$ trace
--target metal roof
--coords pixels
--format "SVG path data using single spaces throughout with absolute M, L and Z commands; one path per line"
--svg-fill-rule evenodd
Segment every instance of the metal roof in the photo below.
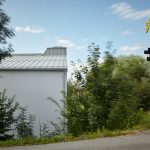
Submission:
M 65 47 L 53 47 L 51 48 L 47 48 L 47 50 L 43 53 L 45 54 L 15 54 L 11 56 L 13 57 L 8 57 L 1 62 L 0 65 L 0 70 L 67 70 L 67 51 Z

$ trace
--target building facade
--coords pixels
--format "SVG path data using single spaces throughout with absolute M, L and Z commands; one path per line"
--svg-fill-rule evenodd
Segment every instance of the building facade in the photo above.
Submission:
M 0 65 L 0 91 L 7 90 L 7 95 L 11 97 L 15 96 L 15 100 L 19 102 L 20 105 L 24 107 L 27 106 L 29 113 L 36 116 L 36 122 L 35 131 L 38 135 L 39 127 L 39 123 L 43 123 L 45 124 L 50 121 L 57 122 L 58 115 L 55 110 L 56 106 L 48 100 L 48 97 L 52 97 L 54 99 L 59 102 L 65 98 L 62 92 L 66 93 L 67 87 L 67 52 L 65 47 L 53 47 L 48 49 L 42 54 L 15 54 L 11 57 L 9 57 L 2 61 Z

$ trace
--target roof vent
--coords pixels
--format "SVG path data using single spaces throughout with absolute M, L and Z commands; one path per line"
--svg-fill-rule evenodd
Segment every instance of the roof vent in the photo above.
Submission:
M 67 55 L 67 52 L 66 47 L 50 47 L 52 48 L 47 48 L 45 52 L 44 51 L 44 55 Z

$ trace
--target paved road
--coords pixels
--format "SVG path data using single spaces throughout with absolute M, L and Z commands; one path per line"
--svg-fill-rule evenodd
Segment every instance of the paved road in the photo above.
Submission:
M 5 148 L 0 148 L 0 150 L 38 150 L 150 150 L 150 131 L 149 131 L 134 135 L 123 136 L 108 138 L 103 138 L 91 140 L 86 140 L 71 142 L 52 144 L 43 145 L 29 146 L 24 146 Z

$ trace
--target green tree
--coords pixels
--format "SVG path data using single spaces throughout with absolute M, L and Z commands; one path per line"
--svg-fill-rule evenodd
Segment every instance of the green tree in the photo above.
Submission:
M 116 82 L 117 82 L 117 87 L 115 90 L 115 95 L 114 99 L 112 96 L 112 104 L 110 107 L 110 111 L 108 117 L 107 123 L 107 127 L 110 129 L 120 129 L 127 128 L 131 127 L 137 123 L 136 115 L 138 111 L 138 97 L 136 94 L 135 90 L 136 85 L 137 85 L 135 81 L 132 81 L 128 78 L 124 77 L 120 77 Z
M 12 45 L 7 42 L 8 37 L 9 38 L 12 38 L 14 35 L 12 28 L 9 27 L 10 18 L 9 17 L 1 7 L 2 7 L 4 0 L 0 0 L 0 63 L 1 61 L 1 60 L 8 56 L 12 56 L 11 55 L 12 50 L 13 52 Z
M 8 136 L 7 133 L 8 132 L 12 130 L 11 125 L 13 125 L 14 124 L 16 120 L 14 115 L 17 109 L 18 109 L 19 103 L 17 102 L 15 102 L 14 97 L 12 98 L 8 98 L 6 95 L 6 90 L 2 91 L 4 92 L 0 92 L 0 139 L 7 139 Z
M 96 130 L 105 126 L 109 111 L 112 94 L 112 80 L 111 82 L 112 73 L 114 66 L 116 60 L 115 59 L 112 52 L 112 42 L 108 42 L 106 48 L 105 54 L 103 59 L 104 61 L 103 63 L 99 63 L 100 54 L 100 50 L 99 47 L 94 44 L 91 44 L 93 45 L 89 47 L 89 52 L 90 54 L 88 58 L 88 62 L 90 70 L 87 74 L 86 78 L 87 82 L 87 88 L 89 95 L 89 105 L 88 116 L 90 127 L 92 130 Z
M 18 137 L 22 138 L 33 137 L 34 137 L 33 130 L 34 125 L 35 121 L 35 116 L 27 113 L 27 107 L 21 107 L 20 110 L 21 111 L 16 120 L 17 120 L 16 123 L 16 127 L 18 135 Z
M 100 75 L 99 57 L 100 59 L 100 50 L 99 46 L 95 45 L 95 43 L 92 43 L 89 47 L 88 49 L 89 53 L 88 60 L 87 60 L 89 68 L 90 68 L 89 72 L 88 72 L 86 77 L 87 83 L 87 89 L 89 94 L 89 98 L 88 119 L 90 127 L 92 130 L 96 130 L 98 128 L 102 126 L 104 120 L 103 115 L 104 110 L 102 105 L 100 103 L 102 102 L 103 92 L 102 82 L 100 82 L 99 73 Z
M 139 91 L 138 93 L 140 100 L 140 107 L 147 111 L 150 110 L 150 90 L 149 92 L 150 86 L 150 82 L 149 78 L 142 78 L 142 82 L 138 85 L 139 89 L 138 87 Z
M 114 70 L 113 71 L 113 79 L 122 78 L 122 77 L 125 78 L 132 83 L 134 80 L 134 84 L 136 81 L 136 85 L 134 85 L 134 91 L 136 92 L 132 93 L 137 96 L 138 101 L 138 105 L 139 107 L 143 107 L 144 109 L 148 109 L 150 106 L 150 100 L 149 89 L 148 91 L 150 84 L 150 68 L 148 63 L 142 57 L 138 56 L 130 56 L 126 57 L 122 56 L 123 57 L 118 57 L 118 62 L 115 66 Z M 123 81 L 120 79 L 119 82 Z M 117 82 L 116 84 L 118 84 Z
M 80 61 L 77 61 L 81 64 L 79 69 L 75 69 L 73 74 L 74 76 L 73 80 L 68 81 L 67 100 L 67 104 L 66 108 L 68 131 L 76 136 L 84 132 L 91 131 L 95 131 L 104 127 L 112 130 L 115 129 L 122 129 L 132 127 L 140 121 L 139 113 L 141 116 L 140 110 L 148 110 L 150 107 L 150 94 L 149 90 L 150 84 L 150 69 L 149 65 L 142 57 L 138 56 L 122 56 L 114 57 L 114 51 L 112 48 L 112 42 L 108 42 L 106 46 L 106 50 L 104 53 L 103 62 L 99 62 L 100 54 L 100 47 L 92 43 L 88 48 L 89 53 L 86 66 L 82 65 Z
M 99 62 L 100 54 L 100 47 L 93 43 L 88 47 L 89 54 L 88 57 L 87 64 L 86 66 L 81 63 L 81 61 L 77 61 L 81 64 L 79 68 L 74 70 L 74 75 L 75 79 L 73 82 L 71 81 L 68 82 L 67 104 L 68 120 L 68 124 L 70 133 L 73 133 L 77 135 L 83 133 L 81 132 L 94 131 L 98 129 L 98 128 L 102 128 L 106 123 L 110 107 L 110 100 L 112 95 L 110 93 L 112 86 L 111 79 L 113 68 L 115 63 L 115 59 L 111 53 L 110 51 L 112 42 L 109 42 L 109 48 L 107 45 L 107 51 L 105 51 L 105 53 L 104 62 L 100 64 Z
M 67 96 L 67 101 L 66 112 L 67 120 L 68 132 L 74 135 L 75 136 L 77 136 L 84 132 L 87 132 L 89 128 L 88 117 L 88 98 L 85 86 L 83 86 L 83 82 L 82 81 L 78 79 L 76 83 L 72 83 L 71 81 L 68 81 L 68 85 L 67 90 L 68 91 Z
M 146 89 L 148 88 L 150 84 L 149 79 L 149 74 L 148 72 L 149 68 L 146 64 L 145 62 L 146 62 L 142 57 L 136 56 L 130 56 L 126 57 L 122 56 L 124 57 L 119 57 L 117 58 L 117 62 L 112 73 L 112 77 L 113 89 L 114 96 L 112 98 L 112 103 L 110 107 L 110 112 L 108 117 L 107 124 L 109 129 L 118 129 L 127 128 L 131 127 L 137 123 L 137 115 L 139 108 L 143 107 L 144 108 L 149 105 L 149 93 Z

